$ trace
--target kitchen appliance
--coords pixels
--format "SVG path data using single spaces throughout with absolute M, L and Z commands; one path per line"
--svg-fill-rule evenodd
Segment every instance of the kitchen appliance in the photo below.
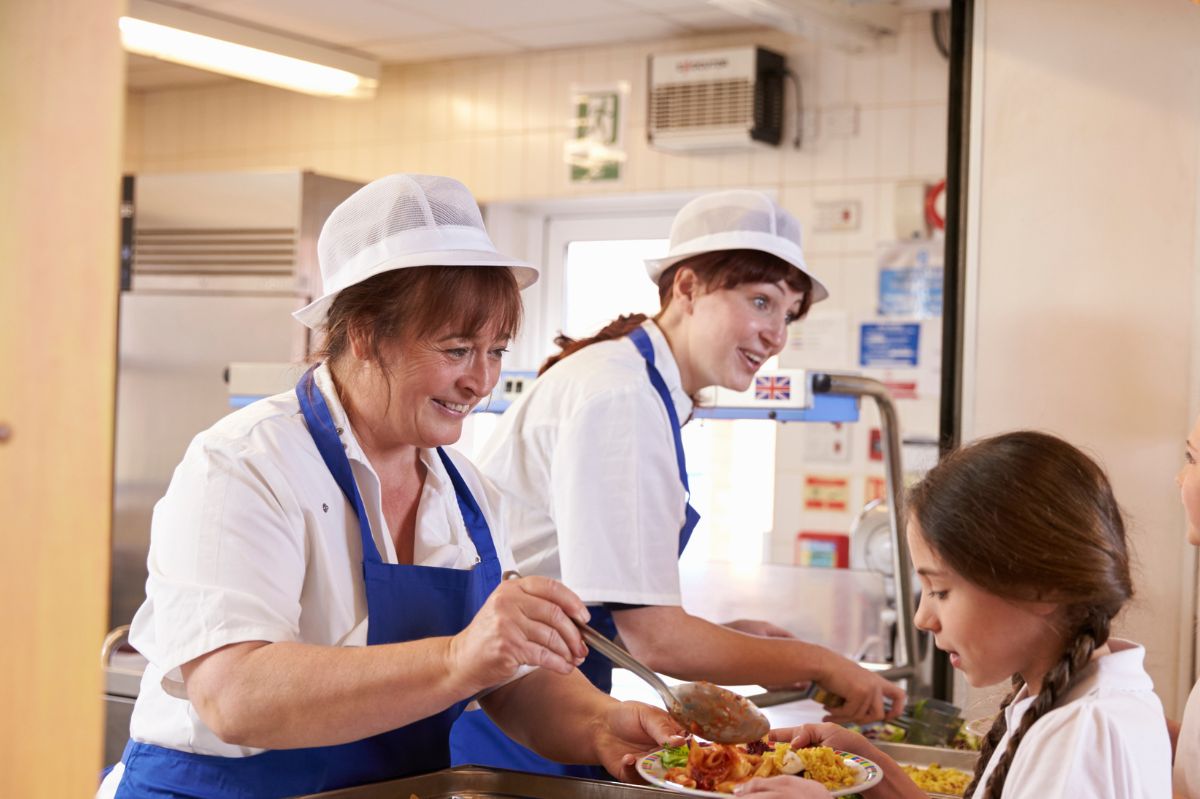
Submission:
M 290 318 L 290 312 L 307 304 L 320 285 L 315 239 L 329 211 L 362 184 L 302 171 L 144 175 L 125 178 L 123 190 L 122 289 L 120 298 L 110 630 L 127 625 L 144 599 L 151 516 L 190 440 L 230 411 L 224 372 L 231 361 L 302 361 L 309 348 L 308 330 Z M 128 717 L 144 661 L 114 640 L 105 655 L 110 746 L 122 747 L 128 734 Z
M 782 136 L 784 107 L 783 88 L 786 65 L 784 55 L 759 47 L 739 47 L 702 52 L 651 56 L 648 119 L 648 136 L 650 144 L 657 149 L 675 151 L 747 149 L 778 145 Z

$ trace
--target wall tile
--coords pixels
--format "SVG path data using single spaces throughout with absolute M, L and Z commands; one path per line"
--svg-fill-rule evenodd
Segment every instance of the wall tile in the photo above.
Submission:
M 944 177 L 946 169 L 947 147 L 947 107 L 943 105 L 916 107 L 913 112 L 913 157 L 912 164 L 914 173 L 921 176 Z
M 878 163 L 880 124 L 880 109 L 872 107 L 860 107 L 858 116 L 859 126 L 858 133 L 845 141 L 844 162 L 844 172 L 846 179 L 853 180 L 873 177 L 878 174 Z
M 881 177 L 901 178 L 912 174 L 912 111 L 910 107 L 889 107 L 880 109 L 878 113 L 878 145 L 877 174 Z
M 911 101 L 913 82 L 912 32 L 909 26 L 904 26 L 898 35 L 881 39 L 879 46 L 879 55 L 881 67 L 881 102 L 886 104 L 907 103 Z
M 498 124 L 501 131 L 507 133 L 519 132 L 524 129 L 526 114 L 526 100 L 528 61 L 525 57 L 515 56 L 500 60 L 499 92 L 496 99 L 499 115 Z

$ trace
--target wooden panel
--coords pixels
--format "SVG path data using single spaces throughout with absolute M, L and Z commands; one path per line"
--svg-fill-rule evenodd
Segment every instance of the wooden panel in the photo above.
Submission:
M 94 793 L 101 764 L 102 677 L 97 658 L 107 618 L 115 366 L 120 131 L 124 91 L 117 19 L 124 5 L 118 0 L 45 0 L 35 3 L 4 3 L 0 9 L 0 70 L 5 121 L 0 130 L 0 310 L 0 420 L 11 427 L 11 438 L 0 446 L 0 629 L 3 639 L 0 666 L 0 797 L 86 797 Z

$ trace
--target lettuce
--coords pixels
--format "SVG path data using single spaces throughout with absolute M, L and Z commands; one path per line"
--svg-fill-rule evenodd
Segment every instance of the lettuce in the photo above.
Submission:
M 661 762 L 664 768 L 686 767 L 689 756 L 689 747 L 686 743 L 677 747 L 667 747 L 663 749 L 661 757 Z

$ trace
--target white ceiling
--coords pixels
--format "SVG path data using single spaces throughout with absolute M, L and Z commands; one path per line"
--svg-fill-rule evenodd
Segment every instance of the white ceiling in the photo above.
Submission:
M 752 27 L 745 18 L 712 6 L 705 0 L 336 0 L 192 0 L 171 4 L 213 14 L 376 57 L 386 63 L 426 61 L 610 43 Z M 127 84 L 136 91 L 179 85 L 230 80 L 221 76 L 130 54 Z
M 754 27 L 747 18 L 703 0 L 167 0 L 170 4 L 372 56 L 386 63 L 426 61 L 624 42 Z M 134 90 L 148 90 L 186 84 L 232 80 L 221 76 L 131 54 L 128 61 L 128 86 Z M 814 0 L 820 2 L 878 3 L 927 8 L 931 0 Z

